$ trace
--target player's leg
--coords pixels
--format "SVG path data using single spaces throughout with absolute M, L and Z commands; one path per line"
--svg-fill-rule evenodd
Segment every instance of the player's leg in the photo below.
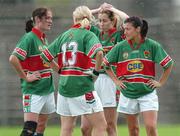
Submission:
M 107 130 L 108 136 L 116 136 L 117 134 L 117 128 L 116 130 L 117 122 L 117 115 L 116 108 L 117 104 L 116 97 L 116 86 L 110 77 L 105 74 L 100 74 L 98 78 L 95 83 L 95 89 L 97 92 L 99 97 L 100 97 L 104 110 L 105 117 L 107 122 Z
M 127 124 L 128 124 L 129 136 L 139 136 L 139 122 L 138 115 L 137 114 L 133 115 L 128 114 L 127 116 L 126 114 Z
M 82 136 L 91 136 L 92 130 L 92 126 L 88 120 L 83 114 L 81 117 L 81 130 Z
M 133 99 L 125 97 L 123 94 L 124 93 L 121 93 L 118 106 L 117 109 L 118 112 L 123 113 L 125 114 L 128 126 L 129 134 L 129 136 L 139 136 L 139 123 L 138 114 L 140 113 L 140 109 L 139 106 L 138 101 L 137 99 Z
M 37 98 L 40 98 L 35 95 L 27 94 L 23 94 L 23 103 L 24 119 L 24 126 L 20 136 L 33 136 L 36 130 L 37 126 L 38 118 L 40 110 L 39 108 L 42 108 L 42 105 L 38 105 L 38 108 L 35 107 L 36 103 L 38 103 L 39 99 Z
M 147 133 L 147 136 L 155 136 L 159 135 L 157 133 L 157 122 L 158 112 L 159 106 L 158 97 L 155 90 L 154 92 L 153 90 L 153 92 L 142 97 L 138 99 L 140 104 L 140 108 L 142 113 L 145 125 Z
M 117 114 L 118 116 L 116 109 L 116 107 L 107 107 L 109 108 L 104 108 L 104 112 L 107 124 L 107 130 L 108 136 L 117 136 Z
M 72 136 L 74 125 L 75 127 L 75 122 L 77 117 L 73 116 L 75 117 L 69 116 L 61 116 L 61 132 L 60 136 Z
M 90 122 L 91 123 L 93 128 L 92 135 L 93 136 L 104 136 L 106 131 L 107 125 L 104 114 L 104 112 L 95 112 L 97 113 L 88 114 L 84 115 Z
M 55 102 L 54 93 L 49 94 L 44 96 L 41 96 L 41 101 L 38 102 L 42 103 L 43 107 L 41 109 L 38 120 L 38 123 L 35 135 L 33 136 L 43 136 L 43 134 L 45 130 L 45 129 L 47 126 L 48 118 L 50 114 L 55 112 L 56 108 L 55 110 Z
M 35 113 L 24 113 L 24 126 L 22 131 L 20 135 L 21 136 L 33 136 L 36 130 L 37 126 L 38 117 L 39 115 Z
M 77 99 L 76 97 L 74 98 L 65 97 L 58 93 L 57 96 L 57 111 L 56 111 L 60 116 L 61 124 L 60 122 L 61 126 L 60 125 L 61 129 L 60 136 L 71 136 L 73 131 L 74 126 L 75 128 L 76 119 L 78 115 L 76 115 L 78 111 L 78 109 L 82 106 L 79 106 L 80 102 L 78 103 L 76 103 Z
M 36 134 L 35 132 L 34 136 L 43 136 L 45 129 L 47 125 L 48 118 L 48 114 L 40 114 L 38 120 L 37 128 L 36 129 Z
M 146 129 L 147 135 L 148 136 L 158 136 L 157 129 L 157 118 L 158 114 L 157 116 L 157 111 L 147 111 L 142 113 L 143 115 L 143 117 Z

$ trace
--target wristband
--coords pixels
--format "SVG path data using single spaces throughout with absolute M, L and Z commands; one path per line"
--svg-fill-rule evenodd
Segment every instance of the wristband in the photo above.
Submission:
M 93 73 L 95 76 L 99 76 L 99 72 L 94 69 L 93 72 Z
M 58 71 L 59 75 L 61 72 L 61 67 Z

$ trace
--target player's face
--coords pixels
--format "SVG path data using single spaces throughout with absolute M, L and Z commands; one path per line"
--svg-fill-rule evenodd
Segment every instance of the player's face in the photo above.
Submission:
M 51 29 L 52 23 L 52 12 L 51 11 L 47 11 L 47 15 L 42 17 L 40 20 L 39 26 L 42 31 L 47 31 Z
M 98 15 L 99 22 L 99 26 L 102 31 L 106 32 L 110 31 L 108 30 L 114 27 L 113 26 L 114 22 L 109 19 L 107 14 L 103 13 Z
M 139 35 L 140 33 L 139 32 L 139 28 L 140 27 L 136 28 L 131 24 L 133 23 L 125 23 L 124 26 L 124 33 L 126 37 L 127 40 L 132 40 L 136 39 Z

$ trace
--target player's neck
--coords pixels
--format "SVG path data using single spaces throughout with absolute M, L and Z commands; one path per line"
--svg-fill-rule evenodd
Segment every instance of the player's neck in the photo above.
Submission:
M 133 44 L 139 44 L 143 41 L 142 40 L 141 36 L 139 36 L 135 37 L 135 38 L 131 40 Z

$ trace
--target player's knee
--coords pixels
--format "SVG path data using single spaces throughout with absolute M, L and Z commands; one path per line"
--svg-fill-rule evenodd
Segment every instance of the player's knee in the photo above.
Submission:
M 86 126 L 82 125 L 81 127 L 81 131 L 83 136 L 91 136 L 91 134 L 92 128 L 90 126 Z
M 43 133 L 44 132 L 46 127 L 46 123 L 39 123 L 39 121 L 36 129 L 36 132 L 41 133 Z
M 135 136 L 139 135 L 139 126 L 138 125 L 134 125 L 130 127 L 129 126 L 130 135 L 135 135 Z
M 107 131 L 108 133 L 112 133 L 116 132 L 116 122 L 110 121 L 108 122 L 107 123 Z
M 20 136 L 33 136 L 36 130 L 37 124 L 37 122 L 31 121 L 26 121 L 24 124 L 24 126 Z

